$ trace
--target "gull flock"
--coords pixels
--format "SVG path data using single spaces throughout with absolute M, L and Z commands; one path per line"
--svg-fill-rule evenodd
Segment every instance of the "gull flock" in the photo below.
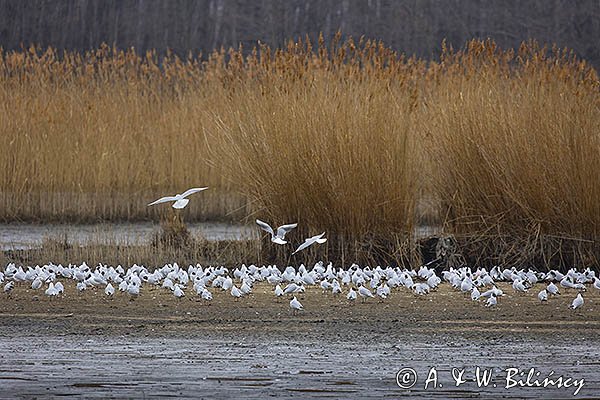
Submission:
M 360 298 L 363 303 L 376 298 L 384 302 L 393 291 L 410 291 L 416 296 L 426 296 L 436 291 L 440 285 L 447 284 L 457 291 L 464 293 L 468 301 L 480 302 L 489 307 L 498 307 L 503 296 L 526 293 L 537 284 L 543 284 L 544 288 L 538 294 L 539 302 L 551 302 L 554 297 L 578 292 L 569 308 L 578 309 L 583 308 L 584 300 L 582 294 L 587 289 L 600 291 L 600 280 L 594 271 L 587 269 L 581 273 L 572 268 L 565 274 L 555 270 L 545 273 L 531 270 L 503 269 L 495 266 L 489 271 L 481 267 L 474 271 L 467 267 L 445 270 L 439 277 L 433 269 L 423 266 L 416 271 L 398 267 L 361 267 L 354 263 L 348 269 L 336 268 L 330 263 L 318 262 L 309 270 L 303 264 L 297 269 L 289 265 L 282 273 L 276 265 L 260 266 L 243 264 L 231 270 L 223 266 L 190 265 L 186 268 L 181 268 L 175 263 L 165 265 L 152 271 L 144 266 L 133 265 L 127 269 L 100 264 L 92 269 L 87 264 L 65 266 L 52 264 L 23 267 L 10 262 L 0 274 L 0 281 L 7 296 L 19 285 L 44 292 L 49 297 L 64 296 L 65 284 L 73 281 L 78 291 L 92 290 L 109 298 L 119 295 L 127 295 L 132 301 L 147 290 L 162 289 L 170 292 L 174 298 L 198 296 L 206 302 L 211 302 L 215 290 L 229 293 L 236 301 L 253 295 L 256 283 L 262 282 L 270 285 L 273 299 L 288 297 L 290 309 L 295 313 L 305 309 L 296 296 L 312 287 L 319 289 L 323 292 L 345 297 L 350 304 Z M 497 286 L 498 282 L 509 283 L 512 287 L 508 294 Z
M 65 288 L 62 281 L 73 281 L 78 292 L 101 289 L 106 297 L 110 298 L 121 292 L 134 299 L 142 294 L 142 288 L 160 288 L 170 291 L 174 297 L 180 299 L 194 294 L 209 303 L 213 298 L 213 294 L 216 290 L 227 292 L 236 300 L 252 295 L 255 284 L 260 281 L 272 285 L 273 298 L 290 297 L 289 308 L 295 313 L 305 309 L 296 296 L 305 292 L 308 287 L 319 287 L 323 292 L 345 297 L 350 304 L 360 298 L 364 302 L 374 298 L 385 301 L 392 291 L 409 290 L 417 296 L 425 296 L 435 291 L 444 282 L 475 302 L 485 302 L 486 307 L 495 307 L 506 293 L 496 286 L 500 282 L 510 283 L 515 294 L 525 293 L 541 282 L 546 287 L 537 294 L 539 302 L 549 302 L 563 291 L 570 290 L 579 292 L 569 307 L 574 310 L 583 307 L 584 301 L 582 294 L 590 286 L 600 291 L 600 280 L 590 268 L 581 273 L 572 268 L 565 274 L 555 270 L 546 273 L 523 269 L 494 267 L 488 272 L 486 268 L 478 268 L 474 271 L 468 267 L 443 271 L 440 277 L 427 265 L 421 266 L 418 271 L 397 267 L 361 267 L 354 263 L 348 269 L 336 268 L 330 263 L 326 265 L 319 261 L 309 270 L 302 264 L 297 269 L 290 265 L 282 272 L 276 265 L 260 266 L 243 264 L 232 271 L 223 266 L 204 266 L 197 264 L 182 268 L 175 263 L 152 270 L 135 264 L 127 269 L 100 264 L 93 269 L 86 264 L 65 266 L 52 264 L 22 267 L 10 262 L 0 274 L 0 283 L 8 297 L 17 285 L 28 286 L 34 290 L 44 290 L 45 295 L 52 297 L 63 296 Z M 271 242 L 280 245 L 288 244 L 285 235 L 297 227 L 297 223 L 280 225 L 275 232 L 268 223 L 256 219 L 257 226 L 271 235 Z M 206 190 L 206 187 L 190 189 L 181 194 L 159 198 L 147 206 L 171 202 L 174 209 L 184 209 L 189 202 L 188 196 Z M 305 239 L 292 254 L 299 252 L 313 245 L 327 242 L 324 233 Z

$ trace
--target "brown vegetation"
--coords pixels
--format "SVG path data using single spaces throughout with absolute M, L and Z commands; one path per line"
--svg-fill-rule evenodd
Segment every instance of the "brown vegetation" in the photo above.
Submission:
M 153 268 L 176 262 L 183 266 L 200 264 L 205 265 L 235 265 L 257 263 L 261 262 L 260 253 L 260 244 L 255 240 L 232 240 L 208 241 L 201 238 L 195 238 L 185 246 L 174 246 L 170 243 L 161 243 L 154 245 L 127 245 L 115 243 L 100 244 L 92 242 L 80 244 L 73 244 L 67 243 L 59 238 L 47 238 L 40 248 L 24 250 L 12 250 L 0 252 L 0 264 L 5 265 L 11 262 L 21 265 L 43 265 L 51 262 L 65 265 L 86 263 L 91 266 L 101 264 L 130 266 L 134 264 L 143 265 Z
M 467 238 L 462 247 L 470 247 L 470 252 L 496 256 L 490 262 L 507 264 L 554 265 L 570 266 L 578 264 L 598 265 L 600 229 L 600 187 L 597 173 L 600 169 L 600 88 L 596 72 L 567 52 L 556 49 L 548 51 L 534 43 L 523 44 L 518 52 L 502 51 L 491 42 L 471 42 L 464 52 L 446 54 L 442 60 L 439 80 L 427 104 L 432 110 L 429 123 L 423 125 L 428 136 L 436 138 L 427 146 L 434 165 L 432 176 L 438 196 L 443 202 L 451 232 Z
M 6 150 L 0 161 L 0 218 L 45 220 L 136 219 L 157 216 L 160 211 L 146 208 L 147 202 L 159 194 L 179 192 L 196 183 L 213 187 L 184 210 L 185 219 L 239 218 L 255 214 L 276 224 L 299 221 L 298 237 L 327 231 L 330 242 L 312 254 L 374 262 L 410 260 L 415 247 L 414 226 L 420 222 L 444 223 L 446 233 L 454 236 L 471 262 L 598 265 L 598 239 L 600 231 L 600 188 L 597 177 L 600 161 L 600 100 L 597 72 L 567 52 L 526 43 L 516 52 L 499 50 L 492 41 L 473 41 L 460 51 L 444 48 L 440 61 L 430 62 L 405 57 L 374 41 L 350 40 L 326 45 L 321 40 L 315 47 L 307 40 L 292 42 L 283 50 L 261 46 L 245 58 L 241 49 L 213 53 L 206 62 L 170 56 L 161 60 L 153 53 L 122 52 L 106 47 L 84 54 L 35 49 L 24 52 L 4 52 L 0 58 L 0 147 Z

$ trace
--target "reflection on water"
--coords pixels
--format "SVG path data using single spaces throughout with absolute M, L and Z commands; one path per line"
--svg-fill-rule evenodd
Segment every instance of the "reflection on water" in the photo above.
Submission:
M 86 224 L 82 225 L 48 224 L 39 225 L 33 224 L 0 224 L 0 250 L 23 249 L 34 248 L 40 246 L 45 238 L 65 238 L 70 243 L 84 243 L 91 242 L 100 244 L 113 243 L 127 245 L 136 245 L 148 243 L 154 233 L 160 230 L 159 224 L 150 222 L 135 223 Z M 203 235 L 207 240 L 237 240 L 255 238 L 258 234 L 257 227 L 224 223 L 207 222 L 188 224 L 188 228 L 193 236 Z

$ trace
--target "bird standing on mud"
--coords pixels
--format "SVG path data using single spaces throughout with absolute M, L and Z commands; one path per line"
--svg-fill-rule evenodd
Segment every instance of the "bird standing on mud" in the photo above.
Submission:
M 293 311 L 295 313 L 299 310 L 303 310 L 303 308 L 302 304 L 298 301 L 296 297 L 292 297 L 294 298 L 290 301 L 290 307 Z
M 575 299 L 573 301 L 570 307 L 570 308 L 574 310 L 583 306 L 584 302 L 584 300 L 580 292 Z
M 14 287 L 15 286 L 14 281 L 9 281 L 4 287 L 4 293 L 6 293 L 10 298 L 10 294 Z

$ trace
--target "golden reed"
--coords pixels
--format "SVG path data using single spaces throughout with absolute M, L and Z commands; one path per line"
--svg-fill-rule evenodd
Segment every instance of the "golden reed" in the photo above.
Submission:
M 525 238 L 527 248 L 540 256 L 541 238 L 563 238 L 590 241 L 596 250 L 600 229 L 600 106 L 599 81 L 595 70 L 566 50 L 545 47 L 527 41 L 516 51 L 498 49 L 494 42 L 473 40 L 459 51 L 443 46 L 441 58 L 432 62 L 404 56 L 378 42 L 364 39 L 341 41 L 339 35 L 328 45 L 299 39 L 278 50 L 262 45 L 249 52 L 237 49 L 215 51 L 207 57 L 143 54 L 106 47 L 83 53 L 36 48 L 0 53 L 0 220 L 145 220 L 160 211 L 146 208 L 147 200 L 201 183 L 214 189 L 190 204 L 186 219 L 236 219 L 259 216 L 277 223 L 299 221 L 305 233 L 330 232 L 331 246 L 380 252 L 381 258 L 402 259 L 414 238 L 414 227 L 424 222 L 445 225 L 446 233 L 496 240 L 483 250 L 493 253 L 511 246 L 506 236 Z M 599 262 L 586 251 L 585 263 Z

